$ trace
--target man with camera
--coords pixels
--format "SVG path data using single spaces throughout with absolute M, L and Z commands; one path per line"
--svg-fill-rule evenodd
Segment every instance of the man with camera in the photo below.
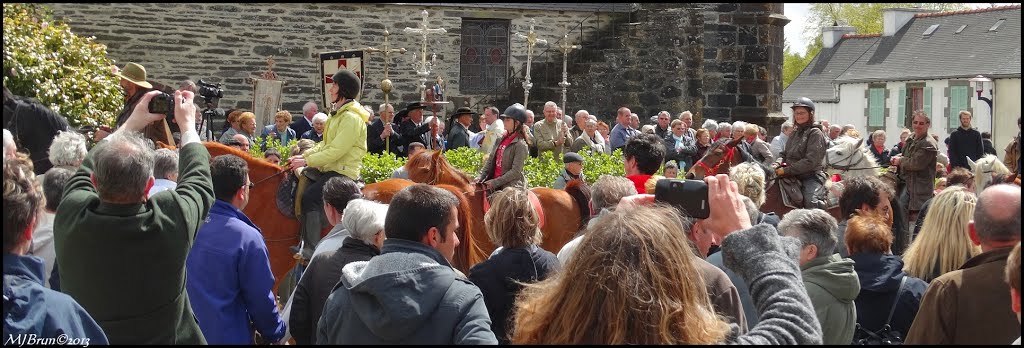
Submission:
M 120 86 L 125 99 L 124 107 L 116 119 L 116 128 L 120 128 L 125 124 L 137 105 L 141 101 L 143 96 L 152 89 L 152 85 L 148 82 L 145 68 L 140 64 L 130 62 L 113 75 L 120 77 Z M 143 135 L 155 143 L 160 142 L 169 145 L 174 145 L 169 125 L 165 119 L 153 121 L 142 130 Z M 95 135 L 97 141 L 104 139 L 115 130 L 105 126 L 100 126 Z M 162 101 L 170 104 L 171 100 L 152 98 L 153 103 Z

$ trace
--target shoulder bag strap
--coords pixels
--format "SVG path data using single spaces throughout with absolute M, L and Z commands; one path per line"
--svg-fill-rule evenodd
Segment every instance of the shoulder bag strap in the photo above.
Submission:
M 904 290 L 907 277 L 906 275 L 901 278 L 900 286 L 897 292 L 890 312 L 886 321 L 886 325 L 889 326 L 896 307 L 898 303 L 902 293 Z

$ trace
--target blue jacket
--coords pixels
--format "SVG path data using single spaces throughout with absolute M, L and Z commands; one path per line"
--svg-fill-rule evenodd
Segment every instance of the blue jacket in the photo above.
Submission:
M 56 344 L 73 344 L 80 346 L 109 344 L 105 334 L 99 326 L 83 308 L 68 295 L 46 288 L 42 284 L 44 265 L 41 258 L 5 253 L 3 257 L 3 276 L 4 320 L 3 333 L 4 345 L 55 344 L 45 339 L 57 339 Z M 69 340 L 63 343 L 58 340 L 61 335 Z
M 270 341 L 279 341 L 285 333 L 285 325 L 280 316 L 272 288 L 275 282 L 269 262 L 267 249 L 259 229 L 240 211 L 225 201 L 216 200 L 205 223 L 199 229 L 195 243 L 188 256 L 186 264 L 187 273 L 186 288 L 201 329 L 209 344 L 252 344 L 251 320 L 264 339 Z

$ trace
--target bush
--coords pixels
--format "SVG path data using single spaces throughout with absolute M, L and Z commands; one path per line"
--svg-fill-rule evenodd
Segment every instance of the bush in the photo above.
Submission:
M 5 69 L 3 84 L 15 94 L 35 98 L 57 113 L 65 116 L 72 127 L 91 125 L 114 125 L 116 114 L 122 109 L 124 101 L 119 88 L 119 80 L 110 70 L 114 63 L 106 56 L 106 46 L 95 42 L 93 38 L 83 38 L 73 34 L 66 23 L 53 20 L 49 9 L 36 4 L 3 3 L 3 65 Z

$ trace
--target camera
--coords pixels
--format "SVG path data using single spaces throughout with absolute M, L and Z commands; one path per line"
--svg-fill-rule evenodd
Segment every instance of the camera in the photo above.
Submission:
M 197 83 L 198 90 L 198 94 L 208 101 L 214 99 L 218 99 L 223 97 L 223 91 L 220 84 L 215 84 L 207 83 L 200 79 Z
M 153 97 L 148 104 L 148 112 L 156 114 L 165 114 L 169 123 L 173 123 L 174 119 L 174 97 L 169 94 L 161 92 L 160 94 Z
M 672 179 L 662 179 L 657 182 L 655 189 L 655 200 L 661 202 L 665 202 L 679 209 L 684 213 L 689 216 L 696 219 L 705 219 L 709 217 L 710 213 L 710 208 L 708 200 L 708 186 L 704 181 L 698 180 Z

